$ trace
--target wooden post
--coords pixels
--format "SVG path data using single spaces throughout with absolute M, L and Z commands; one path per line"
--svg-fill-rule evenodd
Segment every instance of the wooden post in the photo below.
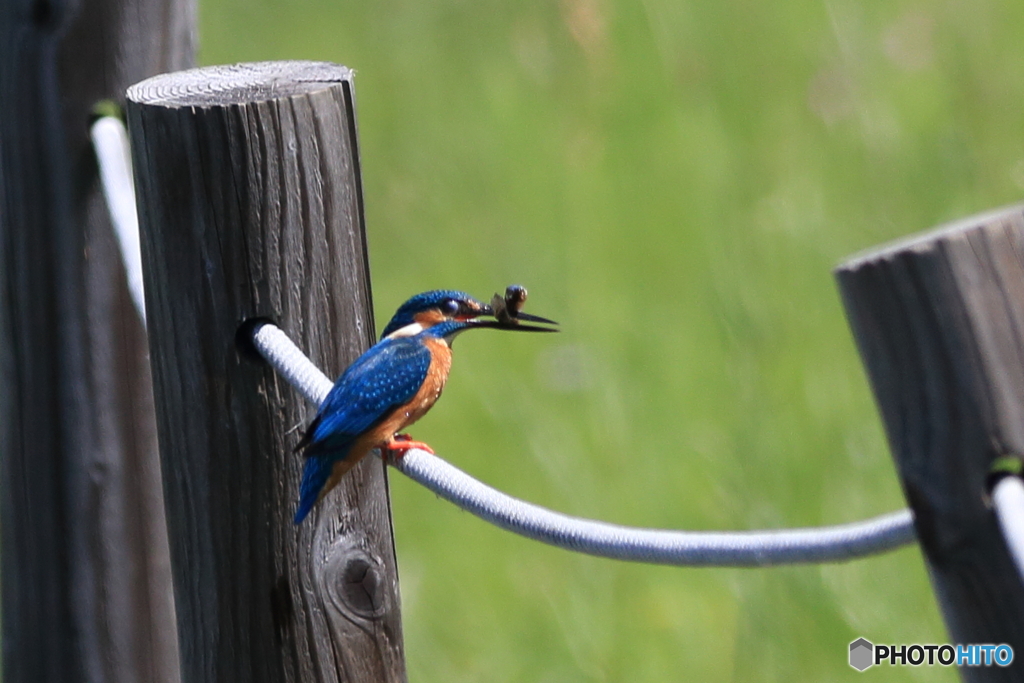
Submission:
M 235 347 L 236 334 L 245 320 L 271 317 L 328 373 L 338 373 L 374 340 L 351 72 L 339 65 L 307 62 L 275 62 L 200 69 L 158 76 L 130 88 L 128 109 L 139 200 L 146 293 L 162 462 L 164 470 L 184 681 L 405 681 L 397 576 L 384 465 L 377 458 L 366 458 L 301 526 L 292 525 L 302 459 L 291 451 L 314 411 L 268 367 L 243 357 Z
M 100 188 L 89 136 L 90 112 L 99 100 L 121 101 L 127 85 L 163 70 L 185 68 L 193 63 L 194 3 L 190 0 L 82 0 L 78 2 L 34 2 L 15 0 L 0 3 L 0 475 L 3 675 L 5 682 L 174 682 L 179 680 L 169 562 L 146 336 L 128 294 L 123 266 Z
M 878 402 L 907 500 L 915 512 L 917 532 L 952 640 L 959 643 L 1008 643 L 1020 659 L 1024 654 L 1024 590 L 987 500 L 986 482 L 993 459 L 1005 454 L 1024 454 L 1024 205 L 972 218 L 855 258 L 838 267 L 836 274 L 848 316 Z M 962 668 L 961 674 L 969 681 L 1019 681 L 1024 663 L 1016 661 L 1010 668 Z

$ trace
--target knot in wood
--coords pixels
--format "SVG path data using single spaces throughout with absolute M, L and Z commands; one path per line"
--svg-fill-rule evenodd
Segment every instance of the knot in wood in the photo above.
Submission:
M 346 565 L 344 572 L 342 589 L 349 604 L 357 611 L 370 616 L 379 613 L 383 604 L 380 575 L 376 567 L 366 559 L 361 557 L 353 557 Z
M 346 547 L 335 553 L 328 562 L 324 575 L 326 592 L 332 605 L 349 616 L 372 620 L 380 618 L 387 610 L 387 597 L 385 587 L 384 570 L 381 562 L 360 548 Z

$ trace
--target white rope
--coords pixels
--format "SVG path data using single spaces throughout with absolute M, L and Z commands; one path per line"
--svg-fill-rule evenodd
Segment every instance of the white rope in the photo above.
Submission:
M 1006 542 L 1019 574 L 1024 580 L 1024 483 L 1019 476 L 1011 475 L 1004 477 L 997 482 L 991 494 L 994 507 Z
M 459 507 L 506 530 L 568 550 L 623 560 L 683 566 L 730 566 L 739 567 L 844 561 L 893 549 L 915 541 L 912 513 L 906 510 L 855 523 L 830 527 L 751 532 L 695 532 L 633 528 L 567 516 L 511 497 L 480 482 L 436 456 L 414 448 L 392 465 L 402 473 Z M 266 322 L 255 329 L 253 338 L 256 348 L 276 370 L 311 402 L 319 405 L 333 385 L 279 328 Z
M 684 566 L 749 566 L 842 561 L 891 550 L 915 541 L 912 513 L 906 510 L 855 523 L 829 527 L 753 532 L 693 532 L 632 528 L 567 516 L 514 498 L 489 487 L 432 454 L 414 448 L 392 466 L 441 497 L 491 523 L 518 534 L 573 551 L 623 560 Z M 145 317 L 138 224 L 127 134 L 121 120 L 103 116 L 93 126 L 91 132 L 105 194 L 126 269 L 129 289 L 143 323 Z M 319 406 L 333 384 L 278 327 L 265 322 L 253 327 L 253 343 L 262 356 L 309 401 Z M 1012 513 L 1003 521 L 1004 529 L 1012 526 L 1015 532 L 1004 531 L 1014 548 L 1019 569 L 1024 552 L 1024 489 L 1015 477 L 1018 486 L 1009 493 L 994 493 L 1000 510 L 999 498 L 1013 497 Z
M 253 343 L 256 348 L 272 367 L 310 402 L 318 406 L 323 402 L 333 385 L 330 379 L 312 363 L 281 329 L 271 323 L 262 323 L 255 326 L 253 332 Z
M 117 117 L 105 116 L 96 120 L 90 131 L 104 194 L 125 267 L 129 292 L 142 322 L 146 323 L 139 230 L 128 137 L 124 124 Z

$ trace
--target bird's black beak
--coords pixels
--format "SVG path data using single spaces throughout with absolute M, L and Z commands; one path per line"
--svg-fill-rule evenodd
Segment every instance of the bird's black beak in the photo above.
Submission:
M 475 327 L 536 332 L 558 332 L 559 330 L 552 328 L 521 324 L 521 321 L 540 323 L 551 325 L 559 325 L 554 321 L 549 319 L 520 312 L 514 315 L 509 311 L 503 314 L 496 314 L 492 306 L 484 305 L 480 311 L 480 315 L 494 316 L 498 320 L 482 320 L 478 318 L 468 321 Z
M 555 321 L 538 316 L 536 316 L 520 312 L 514 319 L 542 323 L 553 325 L 557 325 L 560 324 Z M 548 328 L 540 328 L 550 331 L 558 331 L 556 330 L 548 330 Z
M 475 328 L 491 328 L 515 331 L 544 332 L 558 332 L 558 329 L 533 325 L 526 325 L 515 322 L 505 322 L 494 320 L 483 320 L 475 319 L 468 322 Z M 539 320 L 546 323 L 557 324 L 552 321 L 541 318 Z M 535 319 L 532 315 L 529 319 Z

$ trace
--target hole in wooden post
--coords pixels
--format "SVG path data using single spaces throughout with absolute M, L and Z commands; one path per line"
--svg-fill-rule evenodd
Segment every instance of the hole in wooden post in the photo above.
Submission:
M 1014 453 L 1008 453 L 1003 449 L 999 449 L 1002 454 L 993 461 L 985 481 L 985 502 L 990 508 L 992 505 L 991 496 L 997 484 L 1004 478 L 1008 476 L 1024 476 L 1024 458 Z
M 235 346 L 241 356 L 249 360 L 260 363 L 265 363 L 265 360 L 255 347 L 253 340 L 253 336 L 258 327 L 264 324 L 276 324 L 271 318 L 263 316 L 256 316 L 244 320 L 239 326 L 236 332 L 235 339 Z

